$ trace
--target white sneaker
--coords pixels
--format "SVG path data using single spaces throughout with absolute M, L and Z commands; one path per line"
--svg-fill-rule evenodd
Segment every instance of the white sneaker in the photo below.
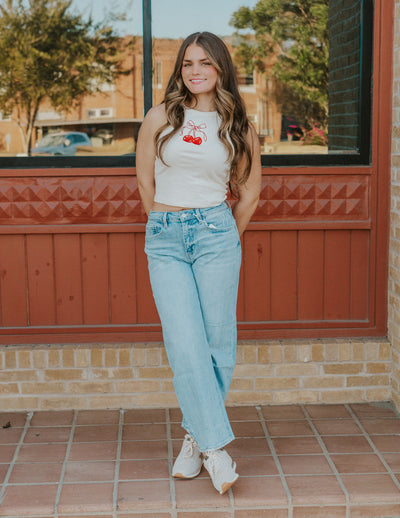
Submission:
M 172 475 L 177 478 L 188 479 L 196 477 L 200 473 L 202 466 L 202 457 L 198 446 L 192 435 L 186 434 L 179 454 L 175 461 L 172 471 Z
M 235 471 L 236 467 L 236 464 L 224 449 L 216 450 L 204 452 L 204 459 L 203 464 L 209 473 L 214 486 L 221 495 L 223 494 L 235 483 L 239 476 Z

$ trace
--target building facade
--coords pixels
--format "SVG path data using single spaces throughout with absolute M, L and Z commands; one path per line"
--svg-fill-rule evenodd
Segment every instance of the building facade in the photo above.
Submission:
M 400 43 L 400 0 L 375 0 L 373 131 L 371 165 L 351 167 L 264 167 L 262 200 L 244 239 L 244 261 L 239 298 L 239 331 L 238 362 L 228 403 L 237 404 L 335 403 L 392 400 L 400 407 L 399 225 L 398 160 L 400 145 L 399 121 Z M 3 409 L 99 408 L 177 405 L 147 276 L 143 245 L 144 216 L 140 206 L 133 168 L 96 168 L 69 170 L 0 170 L 0 341 L 0 389 Z M 168 76 L 159 57 L 158 79 Z M 388 93 L 393 91 L 393 113 Z M 99 109 L 98 101 L 86 109 Z

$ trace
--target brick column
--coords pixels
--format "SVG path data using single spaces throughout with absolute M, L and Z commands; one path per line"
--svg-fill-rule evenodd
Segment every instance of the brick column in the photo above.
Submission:
M 388 310 L 388 337 L 392 345 L 392 398 L 398 409 L 400 409 L 400 0 L 396 0 L 395 5 L 394 48 L 393 91 L 392 148 L 391 196 L 391 220 L 389 250 L 389 278 L 388 295 L 389 299 Z

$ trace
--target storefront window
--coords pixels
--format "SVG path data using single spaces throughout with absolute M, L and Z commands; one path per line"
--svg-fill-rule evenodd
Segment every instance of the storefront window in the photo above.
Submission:
M 54 167 L 54 161 L 84 167 L 95 160 L 96 166 L 132 165 L 138 130 L 148 107 L 146 95 L 152 105 L 160 103 L 175 61 L 177 51 L 184 37 L 193 32 L 206 30 L 218 34 L 227 43 L 236 66 L 241 93 L 246 103 L 249 116 L 258 133 L 264 157 L 264 164 L 286 165 L 307 164 L 344 164 L 369 163 L 371 111 L 370 102 L 373 0 L 323 0 L 283 2 L 268 0 L 184 0 L 122 0 L 115 6 L 104 0 L 73 0 L 68 12 L 80 28 L 87 24 L 88 36 L 97 38 L 97 46 L 110 49 L 110 65 L 100 59 L 87 64 L 94 74 L 87 80 L 91 87 L 84 91 L 72 87 L 53 94 L 51 81 L 47 95 L 42 95 L 35 114 L 27 111 L 23 96 L 29 90 L 35 92 L 38 77 L 25 70 L 26 89 L 11 88 L 8 71 L 19 68 L 10 66 L 10 59 L 32 61 L 32 67 L 42 66 L 41 76 L 46 82 L 46 70 L 52 66 L 51 49 L 38 48 L 43 57 L 38 62 L 33 54 L 11 52 L 8 60 L 0 59 L 0 163 L 5 167 L 45 166 Z M 46 5 L 46 0 L 28 3 L 18 0 L 28 16 L 34 5 Z M 143 57 L 146 51 L 152 62 L 147 72 Z M 64 60 L 64 67 L 75 66 L 71 58 Z M 0 22 L 10 15 L 4 8 L 0 15 Z M 143 26 L 153 36 L 149 39 L 143 36 Z M 152 16 L 144 19 L 142 14 L 145 9 Z M 14 86 L 22 79 L 14 75 Z M 77 42 L 69 41 L 69 49 Z M 68 94 L 70 102 L 64 102 Z

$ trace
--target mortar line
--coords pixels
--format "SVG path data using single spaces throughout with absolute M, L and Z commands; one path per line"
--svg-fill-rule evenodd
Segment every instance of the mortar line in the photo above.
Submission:
M 292 496 L 286 480 L 286 478 L 274 445 L 270 435 L 266 426 L 265 419 L 262 414 L 260 406 L 256 406 L 256 408 L 264 433 L 266 439 L 271 452 L 273 458 L 279 473 L 281 481 L 285 490 L 286 495 L 288 500 L 288 518 L 293 518 L 293 505 Z
M 358 417 L 351 408 L 347 403 L 345 406 L 356 422 L 363 434 L 365 438 L 369 444 L 384 466 L 392 480 L 400 491 L 400 483 L 395 476 L 392 471 L 392 470 L 382 455 L 373 442 L 370 438 L 369 435 L 360 421 Z
M 27 418 L 25 423 L 24 428 L 19 441 L 11 462 L 6 474 L 2 487 L 0 494 L 0 506 L 2 504 L 7 485 L 9 481 L 10 477 L 18 456 L 23 443 L 27 432 L 30 426 L 30 423 L 34 412 L 27 412 Z
M 313 431 L 318 442 L 323 451 L 324 455 L 336 478 L 341 488 L 344 493 L 346 500 L 346 518 L 350 518 L 350 498 L 347 490 L 334 463 L 331 458 L 329 453 L 321 437 L 304 405 L 300 405 L 303 412 L 309 425 Z
M 232 488 L 231 487 L 228 491 L 228 495 L 231 509 L 230 510 L 230 514 L 231 518 L 234 518 L 235 510 L 235 504 L 233 492 Z M 226 508 L 227 510 L 229 509 L 227 508 Z
M 55 503 L 54 510 L 54 518 L 58 518 L 58 507 L 65 475 L 67 465 L 69 458 L 71 448 L 75 431 L 78 412 L 76 409 L 74 413 L 69 440 L 68 441 L 66 453 L 63 463 L 60 478 L 58 485 Z
M 174 480 L 172 476 L 173 458 L 173 449 L 171 429 L 171 424 L 169 410 L 168 408 L 165 409 L 166 419 L 167 445 L 168 445 L 168 461 L 169 483 L 170 488 L 171 508 L 171 518 L 177 518 L 177 510 L 176 497 L 175 484 Z
M 124 417 L 125 411 L 122 409 L 120 409 L 119 422 L 118 435 L 118 439 L 116 455 L 115 464 L 114 480 L 113 495 L 113 501 L 112 508 L 113 518 L 117 518 L 118 504 L 118 488 L 119 480 L 120 464 L 122 444 L 122 437 L 124 421 Z

